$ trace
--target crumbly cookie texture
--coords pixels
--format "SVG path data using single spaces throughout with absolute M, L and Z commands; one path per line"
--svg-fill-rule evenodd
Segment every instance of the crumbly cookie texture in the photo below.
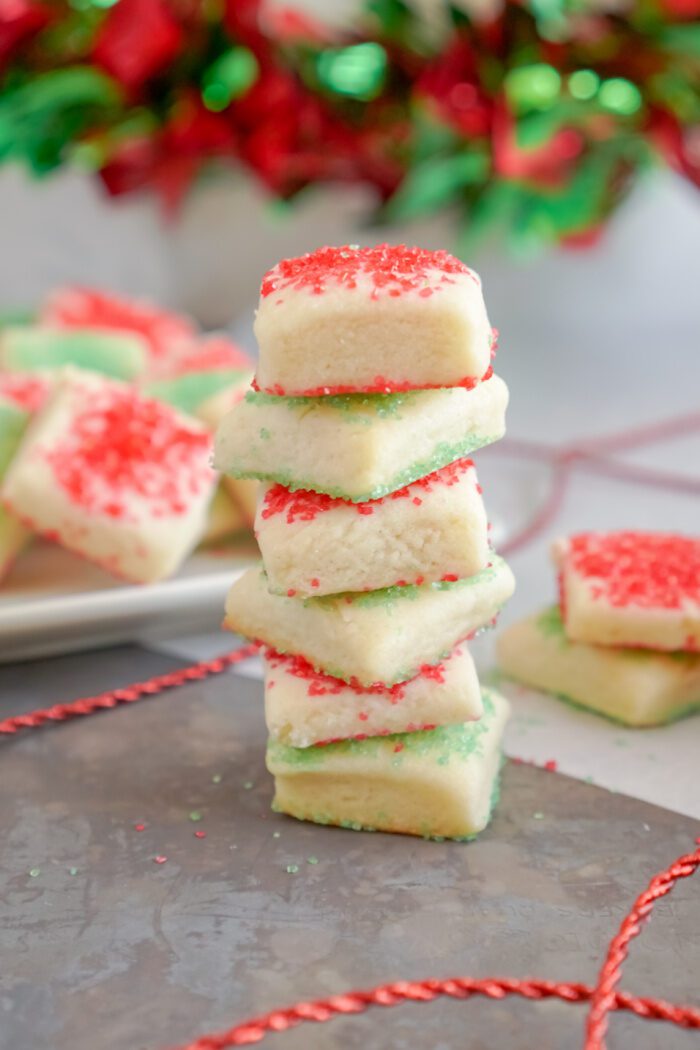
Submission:
M 616 648 L 571 641 L 567 638 L 558 608 L 552 608 L 512 626 L 500 633 L 497 641 L 498 663 L 505 675 L 532 687 L 546 691 L 630 726 L 654 726 L 673 720 L 700 707 L 700 655 L 688 653 L 666 653 L 644 649 Z
M 299 819 L 351 828 L 402 833 L 431 838 L 469 839 L 486 828 L 497 796 L 503 730 L 509 714 L 508 701 L 492 690 L 483 690 L 484 715 L 479 721 L 439 727 L 434 730 L 299 749 L 291 748 L 271 739 L 268 746 L 267 767 L 275 777 L 274 809 Z
M 463 580 L 392 588 L 365 593 L 351 593 L 303 600 L 271 594 L 264 574 L 257 567 L 249 570 L 233 584 L 226 601 L 226 627 L 247 637 L 264 642 L 279 652 L 301 655 L 318 671 L 363 685 L 392 684 L 414 677 L 424 665 L 439 663 L 462 641 L 492 621 L 514 590 L 514 577 L 503 559 L 493 554 L 490 565 L 475 576 Z
M 490 368 L 492 335 L 478 275 L 447 252 L 378 244 L 372 248 L 323 248 L 301 257 L 281 261 L 264 277 L 254 329 L 261 350 L 256 380 L 261 389 L 275 394 L 302 395 L 359 392 L 386 392 L 429 387 L 472 385 Z
M 292 490 L 311 490 L 354 502 L 365 502 L 387 495 L 503 436 L 508 395 L 506 384 L 497 375 L 471 389 L 456 388 L 387 395 L 356 395 L 314 398 L 287 398 L 251 392 L 224 417 L 216 435 L 215 467 L 228 475 L 276 482 Z
M 627 646 L 674 651 L 700 652 L 700 538 L 673 534 L 629 531 L 606 533 L 582 533 L 554 543 L 553 556 L 560 575 L 561 606 L 567 635 L 571 640 L 611 646 Z
M 488 522 L 472 460 L 461 459 L 385 497 L 366 503 L 354 503 L 303 490 L 294 492 L 278 484 L 262 484 L 255 529 L 271 591 L 307 597 L 350 591 L 368 591 L 395 585 L 457 579 L 477 574 L 489 561 Z
M 426 668 L 410 681 L 390 687 L 382 686 L 366 687 L 317 673 L 306 660 L 297 656 L 285 656 L 268 650 L 265 655 L 265 710 L 267 726 L 271 737 L 296 749 L 339 740 L 411 732 L 479 719 L 483 711 L 481 693 L 473 661 L 465 645 L 460 647 L 441 664 Z
M 79 370 L 67 369 L 29 430 L 7 472 L 0 492 L 7 509 L 33 530 L 98 563 L 115 574 L 139 582 L 151 582 L 173 573 L 203 533 L 207 509 L 216 481 L 208 464 L 212 437 L 201 424 L 156 401 L 140 396 L 132 387 Z
M 31 326 L 8 327 L 0 333 L 0 367 L 8 371 L 29 372 L 59 369 L 68 366 L 76 366 L 118 379 L 131 380 L 145 370 L 149 350 L 144 339 L 135 332 L 121 332 L 98 329 L 58 329 Z

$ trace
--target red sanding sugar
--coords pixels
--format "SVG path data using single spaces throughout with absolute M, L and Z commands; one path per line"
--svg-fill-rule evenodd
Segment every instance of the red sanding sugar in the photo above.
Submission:
M 211 472 L 207 462 L 212 442 L 208 433 L 189 427 L 169 406 L 151 399 L 143 398 L 128 388 L 106 385 L 98 390 L 78 391 L 81 402 L 85 404 L 72 418 L 69 432 L 44 453 L 58 485 L 73 501 L 88 513 L 126 520 L 133 514 L 132 500 L 153 517 L 178 515 L 186 512 L 192 500 L 210 483 Z
M 440 486 L 449 487 L 457 483 L 468 470 L 473 467 L 473 461 L 468 458 L 462 458 L 384 497 L 362 503 L 355 503 L 309 490 L 290 490 L 280 484 L 274 484 L 266 491 L 263 503 L 262 518 L 266 520 L 278 514 L 284 513 L 288 524 L 292 524 L 296 521 L 312 521 L 321 513 L 337 507 L 348 507 L 354 509 L 359 515 L 371 515 L 377 507 L 388 501 L 409 498 L 418 506 L 422 502 L 418 493 L 428 493 Z
M 374 292 L 385 291 L 393 298 L 414 290 L 427 299 L 438 288 L 428 286 L 426 282 L 439 274 L 441 283 L 451 284 L 455 275 L 467 275 L 478 281 L 476 275 L 461 261 L 443 250 L 433 251 L 412 247 L 382 244 L 374 247 L 360 248 L 355 246 L 325 247 L 300 257 L 283 260 L 265 275 L 260 289 L 263 298 L 287 289 L 322 294 L 328 285 L 339 286 L 349 290 L 355 289 L 359 278 L 369 278 Z
M 700 602 L 700 539 L 671 534 L 627 531 L 608 533 L 580 533 L 569 538 L 568 564 L 574 571 L 590 582 L 594 596 L 606 601 L 615 607 L 680 609 L 689 602 Z

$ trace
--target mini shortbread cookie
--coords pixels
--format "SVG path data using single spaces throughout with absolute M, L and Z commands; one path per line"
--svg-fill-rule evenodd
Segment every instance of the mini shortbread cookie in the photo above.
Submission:
M 130 386 L 77 370 L 67 368 L 41 412 L 35 418 L 6 474 L 0 491 L 6 508 L 33 530 L 55 540 L 118 575 L 140 582 L 154 581 L 172 573 L 203 534 L 208 504 L 215 486 L 215 477 L 208 464 L 212 437 L 203 425 L 152 399 L 142 397 Z
M 685 652 L 667 653 L 645 649 L 615 648 L 570 641 L 566 636 L 558 609 L 554 608 L 512 626 L 500 634 L 497 641 L 498 662 L 504 674 L 525 684 L 550 693 L 630 726 L 642 727 L 663 724 L 700 708 L 700 655 Z
M 434 730 L 296 749 L 271 740 L 267 752 L 267 768 L 275 777 L 274 809 L 299 819 L 350 828 L 410 834 L 427 838 L 469 839 L 487 827 L 497 797 L 503 730 L 509 714 L 508 701 L 492 690 L 483 690 L 484 715 L 479 721 L 439 727 Z
M 554 543 L 553 556 L 559 571 L 561 607 L 567 635 L 571 640 L 611 646 L 627 646 L 674 651 L 679 650 L 700 651 L 700 538 L 673 534 L 632 531 L 582 533 Z
M 456 388 L 389 395 L 356 395 L 315 398 L 285 398 L 257 393 L 250 393 L 223 418 L 216 437 L 215 467 L 228 475 L 277 482 L 292 490 L 307 489 L 359 503 L 383 497 L 503 436 L 508 393 L 505 383 L 495 376 L 473 389 Z
M 344 739 L 419 731 L 479 719 L 483 712 L 481 693 L 473 661 L 465 646 L 461 646 L 442 663 L 425 669 L 413 679 L 390 687 L 382 686 L 365 687 L 316 672 L 306 660 L 298 656 L 286 656 L 267 650 L 265 654 L 265 710 L 267 726 L 272 737 L 296 749 Z
M 391 684 L 413 678 L 424 665 L 439 663 L 461 642 L 492 621 L 514 590 L 514 577 L 503 559 L 492 554 L 492 563 L 478 574 L 465 580 L 391 588 L 365 593 L 355 593 L 302 600 L 270 594 L 265 575 L 257 567 L 249 570 L 233 584 L 226 601 L 226 627 L 251 639 L 263 642 L 279 652 L 301 655 L 316 669 L 345 681 L 356 680 L 362 685 Z
M 203 418 L 199 412 L 199 407 L 217 397 L 229 397 L 232 404 L 241 398 L 249 388 L 253 377 L 252 364 L 240 348 L 224 336 L 214 335 L 198 341 L 167 369 L 162 368 L 159 377 L 145 383 L 143 389 L 147 395 L 167 402 L 182 411 Z
M 90 328 L 105 331 L 132 333 L 142 338 L 147 346 L 150 372 L 157 371 L 162 364 L 166 367 L 197 338 L 197 331 L 191 320 L 183 315 L 165 310 L 145 300 L 119 296 L 92 288 L 72 286 L 57 289 L 49 295 L 40 313 L 40 322 L 53 328 L 78 329 Z
M 492 335 L 478 275 L 448 252 L 382 244 L 368 249 L 355 246 L 322 248 L 301 257 L 280 261 L 263 279 L 254 330 L 261 350 L 256 380 L 260 389 L 274 394 L 311 396 L 357 392 L 392 392 L 428 387 L 474 386 L 490 369 Z
M 54 370 L 71 365 L 119 379 L 129 380 L 142 373 L 146 366 L 148 348 L 142 337 L 135 333 L 103 331 L 98 329 L 76 329 L 71 331 L 30 326 L 5 328 L 0 334 L 0 367 L 9 371 L 28 372 Z
M 309 597 L 349 591 L 368 591 L 396 585 L 417 584 L 472 576 L 482 570 L 489 560 L 488 523 L 472 460 L 461 459 L 380 499 L 364 503 L 354 503 L 303 490 L 293 492 L 279 484 L 263 485 L 254 526 L 270 588 L 277 593 Z

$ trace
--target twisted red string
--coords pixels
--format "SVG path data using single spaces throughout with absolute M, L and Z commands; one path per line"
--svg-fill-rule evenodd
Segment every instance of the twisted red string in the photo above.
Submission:
M 58 703 L 46 709 L 41 709 L 0 721 L 0 735 L 10 735 L 24 729 L 41 727 L 48 722 L 60 722 L 77 717 L 88 715 L 126 703 L 130 703 L 162 693 L 193 681 L 199 681 L 223 672 L 237 663 L 253 655 L 257 649 L 257 645 L 248 645 L 216 658 L 179 669 L 118 689 L 104 692 L 95 696 L 83 698 L 67 703 Z
M 646 889 L 637 899 L 610 944 L 591 999 L 586 1025 L 586 1039 L 584 1050 L 605 1050 L 605 1038 L 610 1010 L 614 1008 L 616 989 L 621 977 L 622 967 L 627 957 L 631 941 L 641 933 L 643 922 L 648 919 L 657 901 L 671 891 L 679 879 L 691 876 L 700 867 L 700 848 L 693 853 L 682 856 L 667 869 L 654 877 Z
M 616 990 L 630 940 L 639 934 L 641 921 L 649 916 L 657 900 L 668 893 L 679 879 L 693 874 L 700 864 L 700 849 L 691 855 L 683 856 L 654 878 L 635 903 L 609 948 L 595 989 L 583 984 L 547 981 L 538 979 L 457 977 L 445 979 L 430 978 L 416 982 L 396 982 L 311 1002 L 303 1002 L 253 1018 L 223 1032 L 204 1035 L 179 1050 L 219 1050 L 261 1042 L 269 1032 L 282 1032 L 306 1022 L 324 1023 L 336 1016 L 361 1013 L 373 1006 L 390 1007 L 406 1002 L 429 1002 L 442 995 L 462 1000 L 478 994 L 498 1001 L 512 994 L 534 1001 L 556 998 L 569 1003 L 591 1002 L 584 1050 L 603 1050 L 607 1015 L 612 1010 L 627 1010 L 646 1020 L 666 1021 L 686 1029 L 700 1029 L 700 1009 L 659 1000 L 636 997 Z

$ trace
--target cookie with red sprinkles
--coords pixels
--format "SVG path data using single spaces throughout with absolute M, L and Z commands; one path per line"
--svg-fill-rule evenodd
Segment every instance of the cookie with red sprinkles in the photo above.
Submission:
M 382 244 L 365 249 L 355 245 L 320 248 L 301 257 L 282 260 L 263 279 L 255 329 L 260 349 L 257 388 L 271 394 L 311 396 L 356 393 L 389 393 L 447 386 L 472 386 L 490 375 L 495 341 L 484 303 L 479 276 L 449 252 Z
M 567 636 L 572 640 L 602 645 L 625 646 L 673 651 L 700 652 L 700 537 L 669 533 L 626 530 L 613 532 L 588 532 L 576 534 L 554 544 L 553 557 L 559 572 L 561 610 Z
M 271 590 L 278 593 L 309 597 L 349 591 L 369 591 L 387 587 L 466 577 L 482 571 L 489 558 L 488 523 L 472 460 L 461 458 L 379 499 L 356 503 L 307 490 L 293 491 L 277 483 L 262 485 L 255 527 Z
M 425 667 L 411 680 L 392 686 L 377 685 L 366 687 L 355 681 L 348 682 L 317 672 L 302 656 L 281 654 L 269 649 L 264 653 L 265 675 L 265 708 L 266 722 L 271 736 L 290 747 L 299 748 L 329 743 L 343 739 L 355 739 L 431 729 L 437 726 L 477 720 L 483 711 L 480 687 L 473 661 L 465 646 L 460 646 L 440 664 Z
M 146 397 L 125 384 L 67 368 L 25 439 L 4 478 L 1 493 L 6 508 L 33 530 L 98 563 L 112 573 L 137 582 L 150 582 L 172 574 L 202 535 L 215 480 L 209 464 L 211 436 L 204 426 L 164 404 Z

